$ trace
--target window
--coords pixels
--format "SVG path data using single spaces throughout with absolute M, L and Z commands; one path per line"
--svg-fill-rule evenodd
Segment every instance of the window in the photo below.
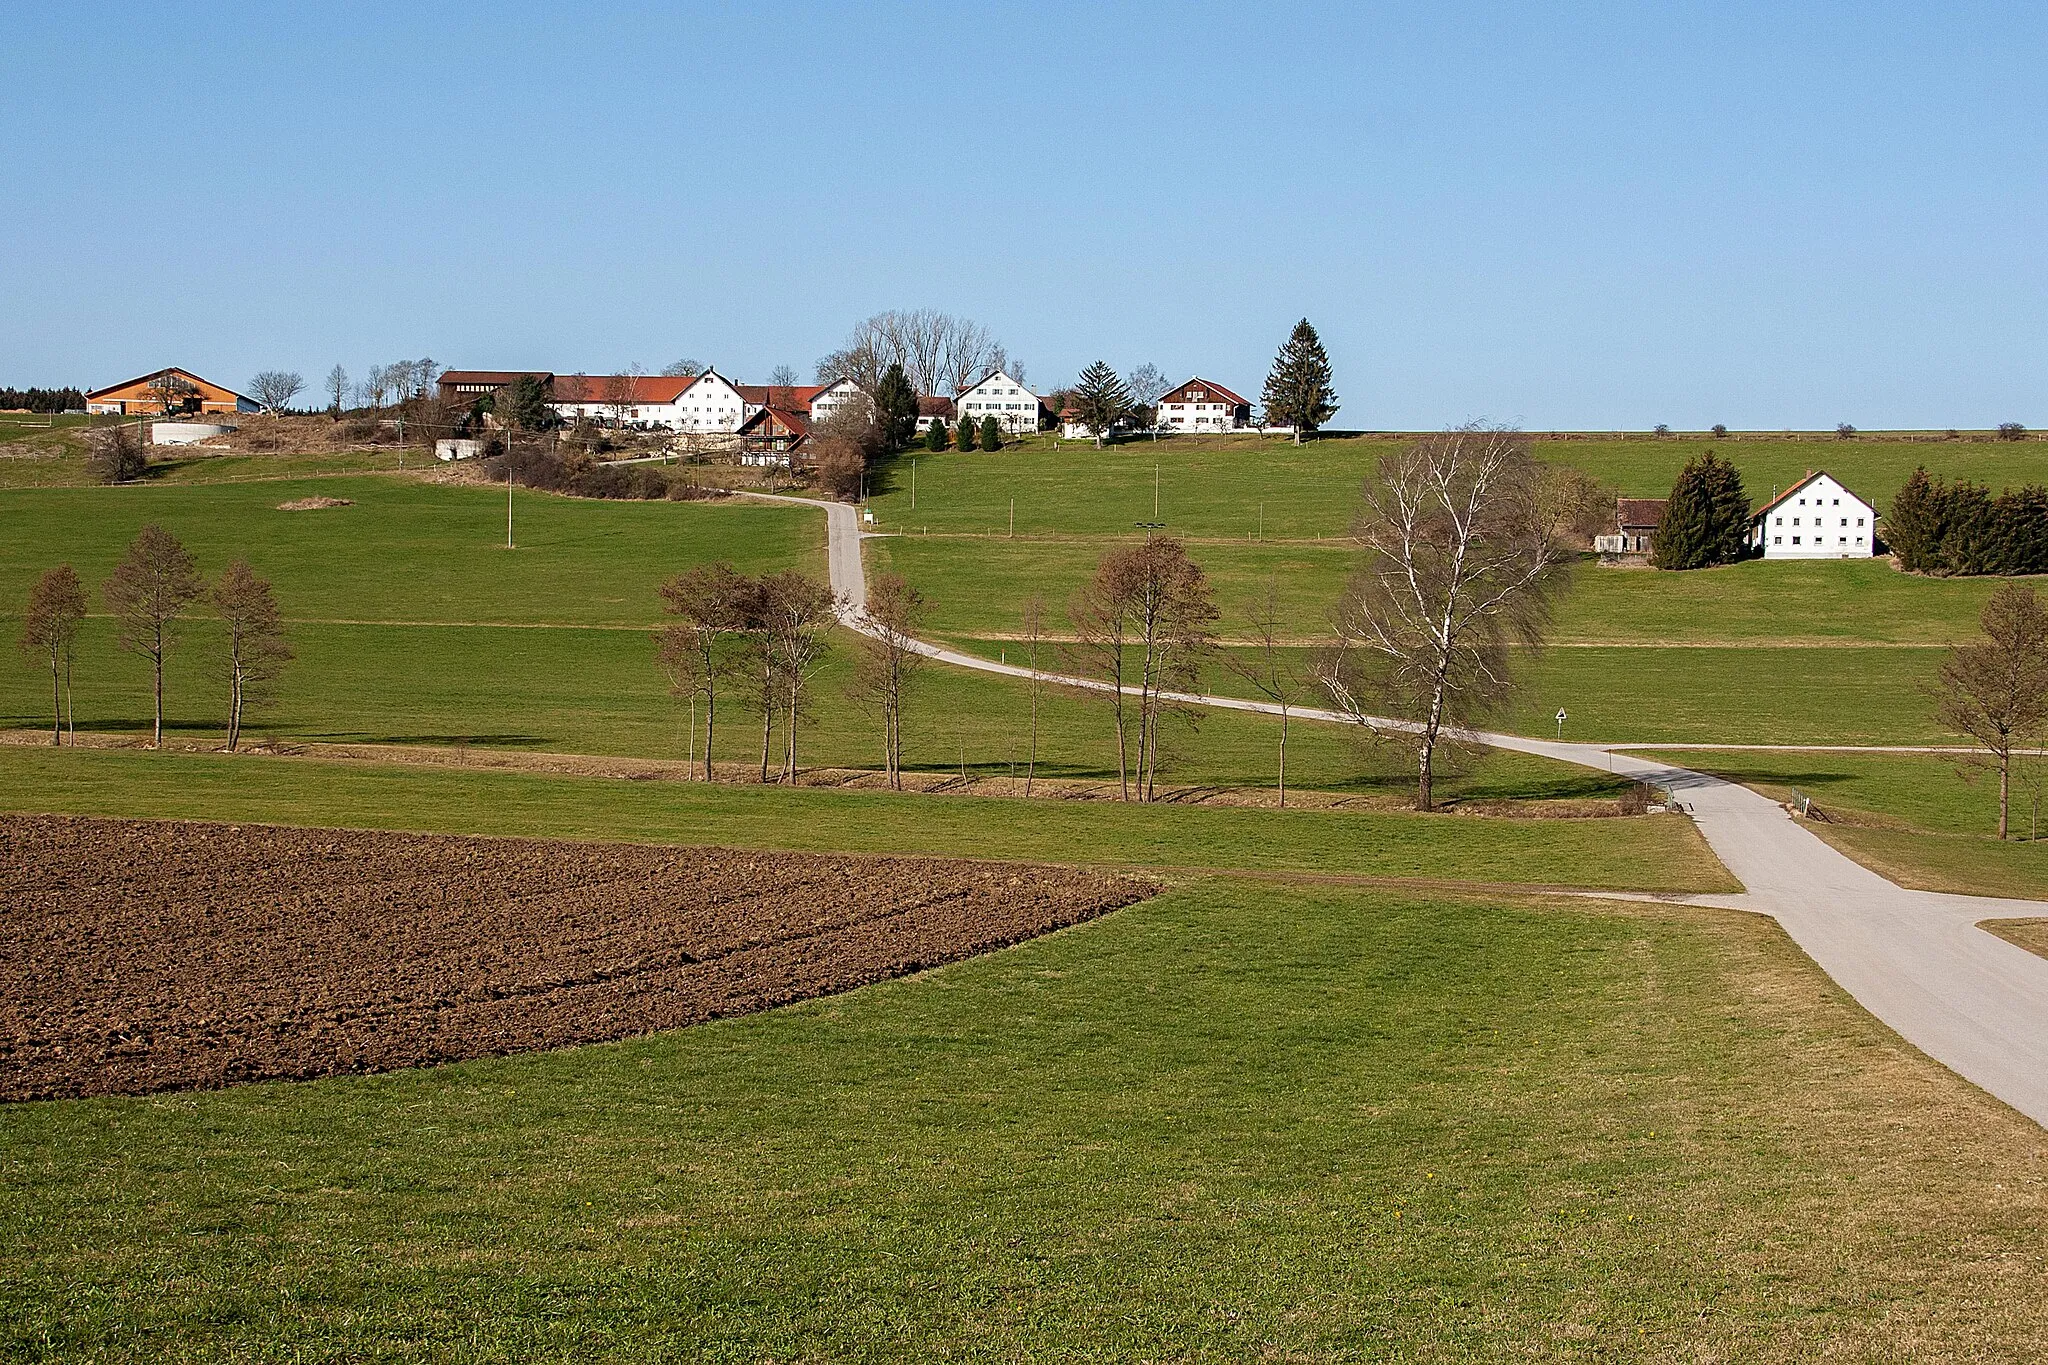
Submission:
M 1858 528 L 1864 527 L 1864 519 L 1861 517 L 1857 517 L 1855 523 Z
M 1796 535 L 1792 537 L 1792 544 L 1797 547 L 1801 542 L 1800 537 Z
M 1832 500 L 1831 505 L 1836 506 L 1840 505 L 1840 498 L 1836 498 Z
M 1775 545 L 1783 545 L 1783 536 L 1774 536 L 1772 543 Z

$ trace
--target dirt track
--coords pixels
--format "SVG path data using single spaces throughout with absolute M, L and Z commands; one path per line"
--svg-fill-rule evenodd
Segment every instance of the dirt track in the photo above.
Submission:
M 364 1072 L 621 1038 L 816 997 L 985 952 L 1134 903 L 1157 889 L 1136 879 L 1051 867 L 894 857 L 838 856 L 59 817 L 0 817 L 0 1100 L 218 1087 L 244 1081 Z

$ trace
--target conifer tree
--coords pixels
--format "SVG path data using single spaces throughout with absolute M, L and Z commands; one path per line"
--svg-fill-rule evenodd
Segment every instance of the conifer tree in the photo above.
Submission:
M 890 365 L 877 385 L 874 400 L 877 419 L 882 428 L 886 449 L 892 451 L 907 447 L 914 435 L 918 410 L 918 396 L 899 362 Z
M 929 451 L 938 452 L 946 450 L 949 444 L 949 426 L 942 418 L 935 416 L 927 429 L 925 441 L 926 447 Z
M 971 418 L 963 415 L 959 420 L 956 436 L 956 447 L 962 451 L 972 451 L 976 449 L 975 426 Z
M 1337 397 L 1332 390 L 1330 362 L 1314 328 L 1305 318 L 1298 322 L 1278 355 L 1261 395 L 1267 423 L 1293 427 L 1295 444 L 1300 444 L 1304 434 L 1317 431 L 1337 410 Z
M 1918 466 L 1894 499 L 1891 508 L 1884 516 L 1885 538 L 1903 568 L 1913 572 L 1928 572 L 1935 568 L 1941 537 L 1941 498 L 1924 466 Z
M 1652 564 L 1663 569 L 1693 569 L 1740 560 L 1747 552 L 1750 508 L 1738 469 L 1709 451 L 1688 462 L 1679 475 L 1655 534 Z
M 1003 448 L 1003 438 L 1000 426 L 993 415 L 986 415 L 982 422 L 979 434 L 979 441 L 982 449 L 988 451 L 997 451 Z
M 1072 403 L 1081 420 L 1092 432 L 1099 448 L 1113 432 L 1116 424 L 1129 412 L 1131 405 L 1129 392 L 1123 381 L 1111 367 L 1098 359 L 1083 371 L 1072 394 Z

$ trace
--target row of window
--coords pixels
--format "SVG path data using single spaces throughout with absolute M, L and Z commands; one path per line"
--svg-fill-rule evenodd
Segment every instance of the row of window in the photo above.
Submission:
M 1824 536 L 1814 536 L 1812 539 L 1814 546 L 1824 548 L 1827 540 Z M 1802 536 L 1794 534 L 1791 538 L 1791 545 L 1795 547 L 1802 545 Z M 1851 542 L 1847 536 L 1839 537 L 1836 543 L 1840 546 L 1848 546 Z M 1785 539 L 1783 535 L 1773 537 L 1772 545 L 1783 545 Z M 1860 547 L 1864 542 L 1864 537 L 1860 534 L 1855 537 L 1855 543 Z
M 1785 517 L 1779 516 L 1774 518 L 1774 525 L 1782 527 L 1785 523 Z M 1791 525 L 1797 528 L 1801 523 L 1801 519 L 1795 515 L 1791 520 Z M 1864 526 L 1864 518 L 1858 516 L 1855 520 L 1855 525 L 1860 528 Z M 1848 527 L 1849 519 L 1844 517 L 1839 520 L 1842 527 Z M 1823 523 L 1821 518 L 1817 517 L 1813 519 L 1814 526 L 1821 526 Z

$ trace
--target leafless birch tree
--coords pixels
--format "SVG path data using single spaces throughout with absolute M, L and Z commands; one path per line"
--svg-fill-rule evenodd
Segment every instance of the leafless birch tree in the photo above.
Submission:
M 212 604 L 226 631 L 224 669 L 229 688 L 227 747 L 230 752 L 237 750 L 247 705 L 260 698 L 265 685 L 274 680 L 293 655 L 285 641 L 282 616 L 269 582 L 256 575 L 245 560 L 238 559 L 228 568 L 211 592 Z
M 154 523 L 144 526 L 103 587 L 103 595 L 117 622 L 120 648 L 149 660 L 153 668 L 154 718 L 152 747 L 160 747 L 163 727 L 164 661 L 176 638 L 176 624 L 186 609 L 205 590 L 192 557 L 175 537 Z
M 1278 765 L 1278 802 L 1284 809 L 1286 798 L 1285 768 L 1290 712 L 1306 685 L 1301 670 L 1288 656 L 1280 642 L 1281 637 L 1277 587 L 1270 579 L 1264 596 L 1246 606 L 1245 618 L 1252 631 L 1253 648 L 1246 653 L 1231 653 L 1224 656 L 1227 666 L 1277 707 L 1280 721 Z
M 713 781 L 713 746 L 719 685 L 735 669 L 734 645 L 748 629 L 748 614 L 759 586 L 724 562 L 697 566 L 671 579 L 659 589 L 666 613 L 680 618 L 678 623 L 667 627 L 657 635 L 658 660 L 671 681 L 671 692 L 678 697 L 704 699 L 702 780 Z
M 1336 704 L 1367 725 L 1375 713 L 1405 722 L 1409 728 L 1388 732 L 1415 745 L 1418 810 L 1433 810 L 1433 774 L 1440 743 L 1494 712 L 1512 692 L 1511 659 L 1514 648 L 1539 646 L 1568 561 L 1562 539 L 1576 511 L 1553 493 L 1546 470 L 1532 459 L 1523 433 L 1474 423 L 1426 437 L 1384 457 L 1367 485 L 1353 533 L 1361 558 L 1334 616 L 1340 642 L 1318 664 L 1319 680 Z
M 1039 661 L 1045 630 L 1046 607 L 1042 596 L 1034 594 L 1026 603 L 1023 620 L 1027 661 L 1030 672 L 1030 729 L 1025 792 L 1026 797 L 1031 796 L 1035 775 L 1035 762 L 1039 739 L 1039 708 L 1041 684 Z
M 52 745 L 60 745 L 70 710 L 71 677 L 78 635 L 87 612 L 87 598 L 82 584 L 74 569 L 67 563 L 45 571 L 32 586 L 24 615 L 20 646 L 24 654 L 39 665 L 46 662 L 51 672 L 53 716 Z
M 926 605 L 924 597 L 900 575 L 891 573 L 880 576 L 870 589 L 865 615 L 866 630 L 860 637 L 851 694 L 857 702 L 880 715 L 883 721 L 885 773 L 891 789 L 902 789 L 903 712 L 906 693 L 928 658 L 915 648 Z

